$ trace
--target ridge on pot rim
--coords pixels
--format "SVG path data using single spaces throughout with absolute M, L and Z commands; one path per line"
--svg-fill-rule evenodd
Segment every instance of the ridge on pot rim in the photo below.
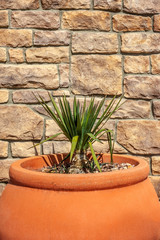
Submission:
M 112 172 L 95 173 L 79 174 L 61 174 L 47 173 L 37 172 L 36 169 L 43 167 L 48 162 L 52 159 L 56 164 L 56 162 L 60 156 L 62 159 L 62 154 L 54 154 L 50 155 L 44 155 L 22 159 L 15 162 L 11 165 L 9 174 L 10 174 L 11 183 L 28 187 L 36 188 L 53 190 L 74 191 L 82 191 L 99 190 L 112 188 L 116 188 L 129 185 L 135 184 L 144 180 L 148 177 L 149 171 L 149 167 L 146 161 L 137 157 L 124 155 L 114 155 L 114 161 L 119 163 L 126 162 L 130 163 L 135 165 L 135 167 L 128 169 L 124 170 L 120 170 Z M 102 162 L 109 162 L 109 154 L 102 154 Z

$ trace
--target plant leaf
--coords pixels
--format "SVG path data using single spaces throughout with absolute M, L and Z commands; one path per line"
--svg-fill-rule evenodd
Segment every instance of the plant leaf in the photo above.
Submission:
M 70 162 L 72 159 L 73 155 L 76 148 L 79 136 L 75 136 L 72 138 L 72 142 L 70 154 Z
M 99 171 L 102 172 L 100 168 L 100 166 L 96 157 L 93 147 L 91 142 L 89 142 L 89 144 L 93 158 L 94 161 Z

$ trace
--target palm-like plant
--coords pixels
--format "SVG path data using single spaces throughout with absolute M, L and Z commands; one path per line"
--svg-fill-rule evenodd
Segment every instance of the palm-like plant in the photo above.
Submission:
M 106 99 L 105 96 L 99 103 L 95 103 L 95 98 L 92 97 L 88 107 L 86 105 L 86 98 L 84 101 L 83 106 L 81 106 L 79 101 L 74 96 L 73 107 L 72 109 L 65 95 L 64 97 L 58 99 L 59 107 L 56 103 L 53 97 L 49 94 L 51 101 L 53 109 L 52 109 L 45 103 L 44 99 L 40 96 L 37 98 L 39 102 L 50 116 L 57 124 L 62 131 L 61 132 L 50 137 L 40 142 L 40 144 L 52 139 L 60 134 L 64 134 L 71 143 L 71 150 L 67 157 L 70 156 L 70 160 L 72 168 L 76 168 L 83 169 L 86 163 L 87 163 L 86 154 L 85 154 L 87 149 L 90 148 L 94 162 L 100 172 L 101 170 L 94 151 L 92 146 L 95 141 L 101 142 L 100 138 L 106 133 L 110 133 L 106 135 L 108 135 L 109 144 L 111 144 L 111 130 L 104 128 L 104 124 L 108 121 L 113 113 L 120 107 L 122 96 L 116 104 L 115 101 L 116 96 L 113 97 L 108 105 L 102 114 L 100 118 L 98 118 Z

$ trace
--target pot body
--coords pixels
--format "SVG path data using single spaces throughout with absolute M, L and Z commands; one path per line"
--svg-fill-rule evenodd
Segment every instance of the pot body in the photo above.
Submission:
M 0 240 L 73 240 L 71 239 L 81 240 L 160 240 L 160 205 L 156 194 L 152 185 L 147 177 L 148 173 L 148 167 L 144 160 L 123 156 L 115 156 L 115 161 L 121 161 L 134 162 L 138 165 L 131 169 L 108 173 L 71 175 L 40 173 L 31 170 L 42 164 L 42 158 L 48 158 L 45 156 L 24 160 L 20 160 L 18 166 L 14 163 L 10 171 L 11 181 L 4 191 L 0 200 Z M 103 161 L 108 161 L 108 155 L 103 155 Z M 44 178 L 49 178 L 43 186 Z

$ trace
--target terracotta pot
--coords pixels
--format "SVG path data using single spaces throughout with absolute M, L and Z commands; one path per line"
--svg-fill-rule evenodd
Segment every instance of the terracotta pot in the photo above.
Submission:
M 136 165 L 134 168 L 107 173 L 82 174 L 76 175 L 40 173 L 35 170 L 50 161 L 56 162 L 62 158 L 62 155 L 46 155 L 19 160 L 11 165 L 10 172 L 11 181 L 4 191 L 0 200 L 0 239 L 3 240 L 96 240 L 160 240 L 160 205 L 156 194 L 153 187 L 148 178 L 149 167 L 145 161 L 135 157 L 119 155 L 114 156 L 114 162 L 128 162 Z M 106 162 L 109 158 L 108 154 L 103 154 L 103 161 Z

